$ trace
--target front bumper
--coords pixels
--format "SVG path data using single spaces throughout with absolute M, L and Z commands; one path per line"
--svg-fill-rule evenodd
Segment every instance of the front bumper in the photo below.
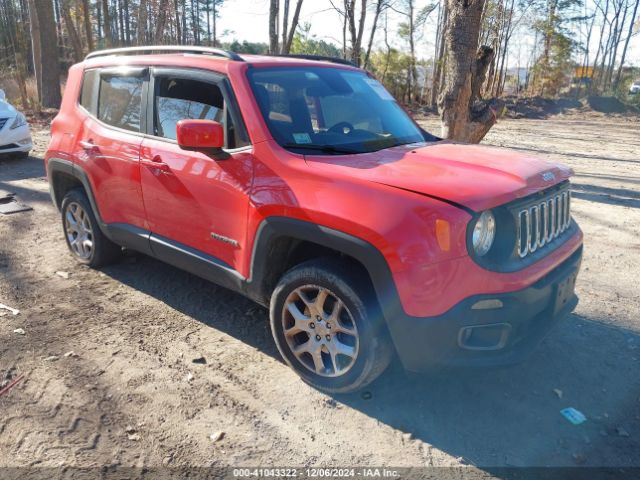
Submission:
M 14 153 L 29 152 L 32 148 L 32 139 L 30 133 L 30 129 L 28 125 L 24 125 L 15 129 L 10 129 L 10 125 L 11 121 L 8 121 L 4 128 L 0 132 L 0 155 Z
M 467 298 L 444 314 L 436 317 L 418 318 L 404 315 L 390 331 L 399 356 L 406 369 L 410 371 L 422 371 L 438 366 L 493 366 L 517 363 L 525 358 L 540 342 L 558 321 L 575 309 L 578 299 L 574 291 L 575 281 L 582 259 L 582 246 L 557 267 L 530 287 L 514 292 L 500 294 L 480 295 Z

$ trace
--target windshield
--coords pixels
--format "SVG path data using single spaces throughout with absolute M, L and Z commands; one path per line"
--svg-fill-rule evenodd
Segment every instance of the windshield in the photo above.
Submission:
M 399 145 L 425 141 L 425 135 L 380 83 L 363 72 L 335 68 L 311 67 L 253 69 L 249 71 L 249 79 L 262 114 L 274 138 L 281 146 L 306 153 L 313 151 L 323 154 L 342 154 L 370 152 Z

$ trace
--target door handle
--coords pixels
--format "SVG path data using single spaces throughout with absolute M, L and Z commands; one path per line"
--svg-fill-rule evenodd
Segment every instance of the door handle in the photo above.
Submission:
M 81 148 L 89 153 L 97 151 L 98 147 L 90 140 L 86 141 L 80 141 L 78 142 Z
M 162 161 L 160 156 L 157 156 L 152 159 L 153 160 L 143 159 L 140 161 L 141 165 L 158 170 L 164 173 L 170 173 L 171 171 L 169 165 Z

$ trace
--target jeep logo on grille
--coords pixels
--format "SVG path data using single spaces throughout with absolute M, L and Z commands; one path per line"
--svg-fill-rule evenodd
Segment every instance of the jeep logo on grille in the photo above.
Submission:
M 546 172 L 542 174 L 542 177 L 544 181 L 551 181 L 555 180 L 555 174 L 552 172 Z

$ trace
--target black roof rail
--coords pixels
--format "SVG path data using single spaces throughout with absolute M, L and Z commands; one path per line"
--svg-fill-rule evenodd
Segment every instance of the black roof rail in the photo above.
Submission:
M 337 57 L 324 56 L 320 55 L 304 54 L 273 54 L 268 56 L 279 57 L 285 57 L 316 61 L 323 61 L 356 67 L 358 67 L 352 61 L 345 59 Z
M 149 46 L 129 47 L 101 50 L 95 51 L 88 54 L 85 58 L 85 60 L 104 56 L 117 55 L 146 54 L 150 54 L 167 52 L 174 53 L 183 53 L 209 55 L 221 57 L 236 61 L 245 61 L 237 53 L 217 48 L 196 46 L 165 46 L 159 45 L 157 46 Z

